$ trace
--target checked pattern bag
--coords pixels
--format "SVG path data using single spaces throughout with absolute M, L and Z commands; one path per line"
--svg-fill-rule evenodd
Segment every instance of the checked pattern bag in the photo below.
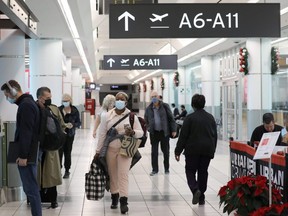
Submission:
M 93 160 L 90 166 L 90 168 L 89 172 L 85 174 L 85 188 L 86 198 L 89 200 L 99 200 L 104 197 L 105 190 L 107 179 L 107 178 L 103 170 L 98 166 L 94 160 Z

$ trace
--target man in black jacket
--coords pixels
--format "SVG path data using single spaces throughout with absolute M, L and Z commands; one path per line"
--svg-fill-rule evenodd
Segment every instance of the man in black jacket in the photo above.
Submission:
M 264 133 L 281 131 L 283 128 L 282 126 L 275 124 L 274 119 L 274 117 L 272 113 L 265 113 L 263 116 L 263 125 L 261 125 L 255 128 L 252 134 L 250 141 L 250 144 L 253 148 L 255 143 L 256 142 L 260 142 L 261 138 Z M 276 145 L 281 145 L 282 137 L 280 132 Z
M 168 104 L 164 103 L 160 100 L 156 91 L 151 92 L 151 104 L 146 108 L 144 117 L 147 125 L 147 129 L 150 133 L 151 149 L 152 171 L 149 175 L 153 176 L 158 173 L 159 169 L 158 164 L 158 157 L 159 141 L 160 143 L 164 158 L 164 164 L 165 174 L 169 174 L 169 155 L 170 149 L 169 140 L 170 136 L 175 137 L 176 135 L 177 126 L 174 119 L 173 115 Z
M 213 116 L 204 110 L 205 103 L 205 99 L 204 95 L 195 94 L 192 98 L 192 107 L 195 111 L 193 113 L 188 115 L 185 119 L 182 126 L 181 131 L 175 150 L 175 158 L 178 162 L 180 160 L 180 156 L 183 150 L 184 150 L 186 164 L 185 169 L 187 181 L 190 189 L 193 194 L 192 204 L 205 205 L 205 196 L 204 194 L 207 188 L 208 174 L 208 169 L 210 162 L 210 160 L 214 158 L 214 154 L 216 149 L 217 141 L 217 130 L 216 123 Z M 195 176 L 197 172 L 197 180 Z
M 39 114 L 39 110 L 32 96 L 28 94 L 23 94 L 20 86 L 18 82 L 14 80 L 10 80 L 2 85 L 1 90 L 3 91 L 6 98 L 10 103 L 18 105 L 17 115 L 16 122 L 16 128 L 14 141 L 20 146 L 20 152 L 18 157 L 16 161 L 21 179 L 24 191 L 29 199 L 31 206 L 31 211 L 33 216 L 42 216 L 41 201 L 39 191 L 39 187 L 37 181 L 37 163 L 29 163 L 31 158 L 37 158 L 38 148 L 39 148 L 38 143 Z

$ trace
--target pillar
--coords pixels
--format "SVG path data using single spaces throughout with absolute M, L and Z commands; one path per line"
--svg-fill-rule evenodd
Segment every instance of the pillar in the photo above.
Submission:
M 62 66 L 63 70 L 63 93 L 66 93 L 72 96 L 72 62 L 71 58 L 66 58 L 63 54 L 63 59 L 64 61 Z
M 1 30 L 0 33 L 0 81 L 1 79 L 0 86 L 1 86 L 6 82 L 12 79 L 16 80 L 20 85 L 23 91 L 26 92 L 27 90 L 25 83 L 25 36 L 22 31 L 18 30 Z M 17 107 L 16 105 L 12 105 L 7 101 L 2 92 L 1 91 L 0 102 L 0 119 L 3 121 L 16 121 L 16 113 Z
M 72 97 L 73 103 L 75 106 L 84 105 L 85 103 L 85 81 L 82 77 L 80 73 L 80 69 L 78 68 L 72 68 Z
M 205 109 L 210 113 L 216 118 L 220 118 L 220 66 L 218 57 L 208 56 L 206 56 L 201 58 L 201 75 L 202 89 L 202 93 L 205 97 L 206 98 L 206 102 Z
M 45 86 L 51 89 L 52 99 L 52 103 L 58 106 L 62 105 L 61 104 L 63 91 L 62 76 L 62 41 L 55 39 L 36 39 L 31 40 L 29 45 L 30 57 L 30 70 L 31 84 L 30 91 L 32 95 L 36 98 L 36 92 L 39 87 Z
M 247 39 L 246 46 L 248 53 L 248 65 L 249 73 L 247 76 L 247 111 L 247 134 L 249 139 L 254 129 L 254 128 L 262 124 L 262 118 L 263 114 L 267 112 L 271 112 L 272 106 L 272 90 L 271 67 L 271 43 L 270 39 L 261 39 L 257 38 L 253 39 Z

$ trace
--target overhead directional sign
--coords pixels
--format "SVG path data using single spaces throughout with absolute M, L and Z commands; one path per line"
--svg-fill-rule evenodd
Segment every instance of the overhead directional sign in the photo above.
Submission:
M 177 55 L 120 55 L 122 56 L 116 55 L 104 55 L 103 68 L 105 70 L 122 70 L 143 69 L 177 69 L 178 64 L 177 63 Z
M 110 12 L 109 17 L 110 27 L 110 38 L 200 38 L 223 37 L 280 37 L 280 3 L 250 4 L 238 4 L 233 4 L 145 4 L 139 5 L 123 4 L 110 5 Z

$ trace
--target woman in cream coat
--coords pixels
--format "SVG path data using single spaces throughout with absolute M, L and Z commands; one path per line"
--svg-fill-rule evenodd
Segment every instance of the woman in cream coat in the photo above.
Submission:
M 128 176 L 132 158 L 121 155 L 119 153 L 121 147 L 121 143 L 120 139 L 115 139 L 109 144 L 107 152 L 106 158 L 110 180 L 110 187 L 112 202 L 111 208 L 115 210 L 118 206 L 118 201 L 120 196 L 120 208 L 122 215 L 129 211 L 127 204 L 128 196 Z M 99 139 L 98 143 L 95 157 L 97 158 L 102 147 L 103 146 L 107 131 L 110 129 L 113 124 L 130 112 L 126 107 L 128 99 L 128 95 L 124 92 L 120 92 L 116 94 L 115 108 L 111 110 L 105 115 L 102 117 L 101 122 L 99 128 Z M 143 136 L 143 131 L 140 124 L 138 118 L 134 114 L 134 123 L 133 127 L 124 127 L 124 125 L 130 125 L 129 116 L 123 120 L 115 127 L 118 133 L 123 135 L 134 136 L 135 138 L 139 138 Z

